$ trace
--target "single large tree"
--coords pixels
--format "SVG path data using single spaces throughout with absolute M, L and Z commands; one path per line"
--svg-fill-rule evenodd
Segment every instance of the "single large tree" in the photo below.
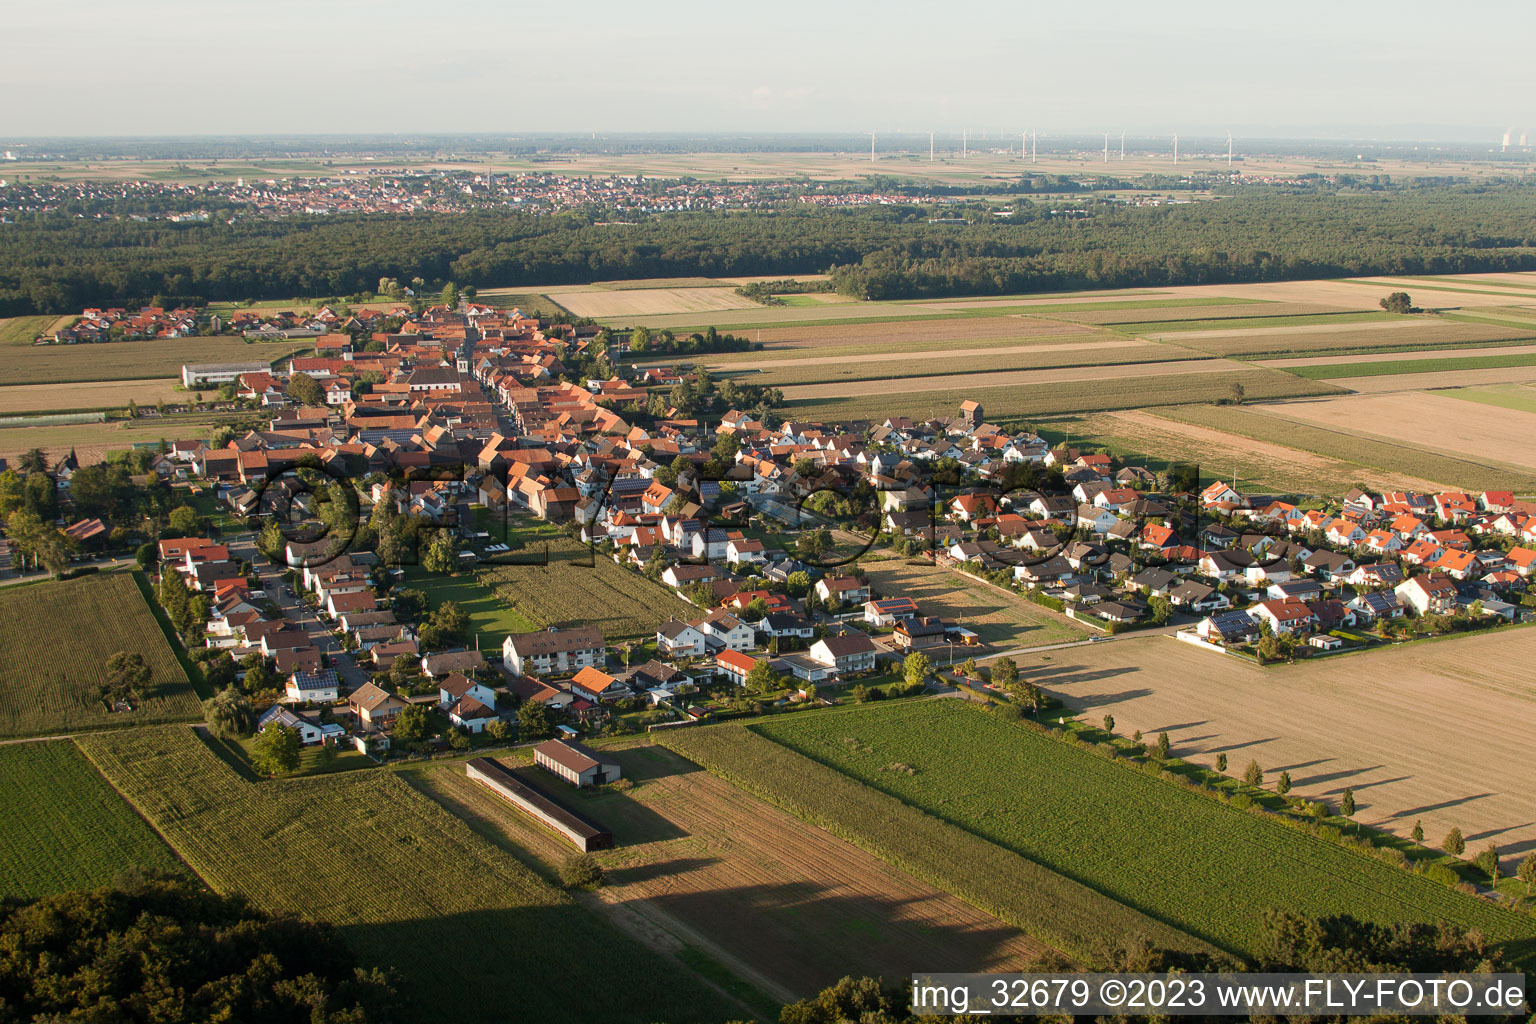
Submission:
M 287 774 L 297 769 L 300 757 L 301 743 L 298 731 L 291 727 L 270 723 L 259 735 L 252 746 L 251 761 L 258 771 L 268 775 Z
M 926 654 L 920 651 L 913 651 L 906 656 L 903 662 L 903 671 L 905 680 L 908 685 L 915 688 L 924 685 L 932 673 L 932 663 Z
M 111 655 L 105 662 L 105 675 L 101 690 L 103 699 L 109 704 L 115 704 L 120 701 L 135 702 L 140 699 L 151 678 L 151 670 L 142 653 L 119 651 Z
M 1447 853 L 1459 857 L 1465 852 L 1466 845 L 1464 837 L 1459 827 L 1453 827 L 1446 835 L 1442 842 L 1442 849 Z

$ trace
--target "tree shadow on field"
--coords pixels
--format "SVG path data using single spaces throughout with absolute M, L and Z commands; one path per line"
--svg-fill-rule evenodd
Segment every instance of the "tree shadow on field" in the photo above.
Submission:
M 454 1021 L 458 1024 L 503 1024 L 512 1019 L 554 1024 L 585 1024 L 592 1021 L 640 1024 L 661 1020 L 701 1024 L 742 1017 L 742 1008 L 702 983 L 671 956 L 647 948 L 578 902 L 567 902 L 548 891 L 549 903 L 500 907 L 405 920 L 341 926 L 340 931 L 365 964 L 391 967 L 399 973 L 400 989 L 408 1008 L 402 1019 Z M 466 984 L 463 970 L 444 969 L 446 964 L 474 964 L 474 984 Z M 487 896 L 504 904 L 508 897 Z
M 1205 753 L 1219 753 L 1233 751 L 1277 741 L 1280 737 L 1269 737 L 1209 748 Z
M 1164 732 L 1173 733 L 1180 730 L 1189 729 L 1208 724 L 1208 720 L 1200 720 L 1191 722 L 1178 723 L 1153 727 L 1146 731 L 1154 733 Z
M 1140 666 L 1128 666 L 1091 669 L 1083 665 L 1053 664 L 1031 666 L 1025 670 L 1032 680 L 1053 685 L 1066 685 L 1112 678 L 1141 671 Z
M 1528 822 L 1520 825 L 1491 829 L 1465 836 L 1466 841 L 1470 843 L 1492 838 L 1499 835 L 1536 826 L 1536 822 Z M 1531 846 L 1536 845 L 1536 840 L 1521 846 Z M 1510 850 L 1504 850 L 1500 853 L 1513 852 Z
M 605 870 L 604 884 L 618 886 L 648 881 L 659 878 L 679 876 L 688 872 L 719 863 L 720 857 L 685 857 Z
M 1085 694 L 1061 694 L 1062 698 L 1069 706 L 1084 710 L 1097 707 L 1113 705 L 1151 695 L 1153 691 L 1149 689 L 1135 689 L 1111 693 Z M 1045 683 L 1045 688 L 1050 690 L 1054 683 Z
M 1314 786 L 1357 777 L 1367 773 L 1383 769 L 1386 766 L 1378 764 L 1374 766 L 1350 769 L 1345 769 L 1303 777 L 1294 780 L 1295 784 L 1301 786 Z M 1328 792 L 1336 792 L 1342 790 L 1336 789 Z
M 691 892 L 672 890 L 645 897 L 645 903 L 691 927 L 729 953 L 801 996 L 810 996 L 846 975 L 899 977 L 918 972 L 1022 970 L 1028 966 L 1010 943 L 1022 939 L 1020 931 L 981 915 L 967 914 L 968 923 L 953 922 L 956 909 L 951 896 L 931 891 L 902 896 L 853 891 L 843 884 L 795 880 Z
M 1275 766 L 1272 770 L 1277 772 L 1280 771 L 1296 771 L 1300 769 L 1314 766 L 1331 762 L 1336 758 L 1320 758 L 1315 760 L 1294 763 L 1292 764 Z
M 1491 793 L 1482 793 L 1402 810 L 1389 816 L 1394 819 L 1398 819 L 1422 815 L 1427 813 L 1459 806 L 1496 795 Z

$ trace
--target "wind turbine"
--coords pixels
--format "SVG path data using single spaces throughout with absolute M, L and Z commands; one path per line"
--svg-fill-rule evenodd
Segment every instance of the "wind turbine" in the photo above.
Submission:
M 1173 134 L 1173 163 L 1176 167 L 1178 159 L 1178 138 L 1177 134 Z
M 930 162 L 934 162 L 934 132 L 930 130 Z
M 1037 151 L 1038 134 L 1036 129 L 1031 129 L 1031 163 L 1036 163 Z
M 1103 156 L 1103 162 L 1108 163 L 1109 147 L 1109 133 L 1105 131 L 1104 135 Z
M 1123 129 L 1120 135 L 1120 160 L 1123 162 L 1125 158 L 1125 132 Z
M 869 134 L 871 143 L 870 150 L 870 159 L 871 163 L 875 163 L 875 145 L 876 135 L 875 131 L 870 131 Z
M 968 129 L 962 128 L 962 158 L 968 157 Z
M 1227 132 L 1228 149 L 1227 160 L 1227 164 L 1229 168 L 1232 166 L 1233 150 L 1233 139 L 1232 134 L 1229 129 Z
M 1020 152 L 1021 160 L 1027 157 L 1028 142 L 1029 134 L 1028 130 L 1021 132 L 1021 147 Z

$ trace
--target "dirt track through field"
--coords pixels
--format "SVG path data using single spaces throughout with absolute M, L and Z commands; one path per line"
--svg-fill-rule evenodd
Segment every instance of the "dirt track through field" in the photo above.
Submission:
M 965 373 L 871 381 L 788 386 L 783 389 L 786 400 L 828 399 L 848 396 L 851 388 L 860 396 L 971 388 L 977 388 L 1133 377 L 1144 377 L 1242 370 L 1245 364 L 1219 359 L 1091 367 L 1023 370 L 977 373 Z
M 1406 836 L 1420 820 L 1432 846 L 1454 825 L 1464 832 L 1470 854 L 1497 842 L 1508 873 L 1536 844 L 1536 788 L 1532 787 L 1531 737 L 1536 731 L 1536 688 L 1523 668 L 1536 660 L 1536 628 L 1522 627 L 1264 669 L 1227 655 L 1192 647 L 1166 637 L 1147 637 L 1020 658 L 1021 674 L 1084 710 L 1084 718 L 1095 723 L 1112 713 L 1120 735 L 1169 733 L 1174 754 L 1211 767 L 1223 751 L 1229 758 L 1229 774 L 1240 776 L 1250 759 L 1259 761 L 1271 788 L 1281 769 L 1290 771 L 1296 795 L 1327 798 L 1336 808 L 1344 787 L 1354 788 L 1359 821 Z

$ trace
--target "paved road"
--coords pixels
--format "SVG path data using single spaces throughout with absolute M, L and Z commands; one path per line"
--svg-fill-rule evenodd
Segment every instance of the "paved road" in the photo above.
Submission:
M 369 675 L 360 667 L 351 654 L 343 650 L 339 642 L 311 608 L 300 599 L 285 592 L 282 568 L 266 562 L 257 550 L 253 538 L 247 535 L 226 541 L 232 555 L 252 561 L 255 571 L 267 594 L 280 609 L 285 617 L 304 629 L 316 648 L 324 654 L 345 688 L 355 688 L 369 682 Z
M 0 587 L 51 578 L 51 574 L 45 571 L 34 571 L 16 575 L 11 572 L 10 557 L 7 546 L 5 555 L 0 556 L 0 581 Z M 129 567 L 137 564 L 135 559 L 131 557 L 93 559 L 71 563 L 71 568 L 76 569 L 92 566 L 105 570 Z

